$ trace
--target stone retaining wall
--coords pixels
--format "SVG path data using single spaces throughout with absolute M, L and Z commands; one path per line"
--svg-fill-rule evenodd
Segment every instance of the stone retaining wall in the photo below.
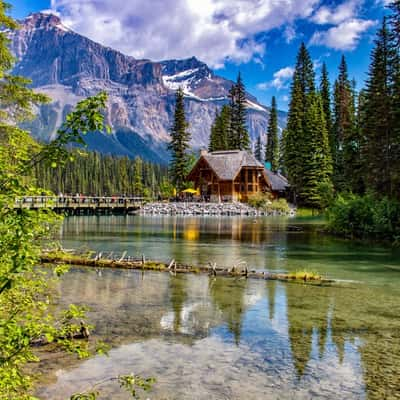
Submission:
M 277 215 L 284 215 L 279 213 L 269 213 L 266 211 L 256 209 L 246 204 L 237 202 L 231 203 L 199 203 L 185 202 L 167 203 L 160 202 L 156 203 L 149 203 L 143 206 L 140 211 L 141 214 L 162 215 L 232 215 L 254 216 Z M 290 215 L 294 215 L 293 211 Z

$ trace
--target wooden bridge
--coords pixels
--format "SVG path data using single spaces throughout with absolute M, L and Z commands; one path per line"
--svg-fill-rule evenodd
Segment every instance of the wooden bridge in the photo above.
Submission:
M 16 199 L 15 208 L 36 210 L 43 209 L 50 209 L 58 213 L 73 215 L 117 214 L 122 214 L 135 213 L 142 207 L 145 202 L 144 197 L 115 196 L 109 197 L 101 196 L 97 197 L 79 195 L 75 196 L 27 196 Z

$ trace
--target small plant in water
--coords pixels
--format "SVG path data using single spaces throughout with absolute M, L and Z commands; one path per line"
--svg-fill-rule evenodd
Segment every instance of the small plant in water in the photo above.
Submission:
M 152 377 L 148 378 L 143 378 L 138 375 L 130 374 L 128 375 L 121 375 L 117 377 L 107 379 L 97 383 L 92 386 L 89 390 L 79 393 L 75 394 L 70 397 L 70 400 L 96 400 L 99 395 L 99 391 L 96 389 L 107 383 L 114 381 L 118 381 L 120 387 L 127 391 L 132 397 L 134 399 L 140 400 L 140 393 L 149 391 L 152 387 L 156 380 Z

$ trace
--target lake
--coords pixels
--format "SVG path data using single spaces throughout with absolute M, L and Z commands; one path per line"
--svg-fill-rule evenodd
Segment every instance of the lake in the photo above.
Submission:
M 132 373 L 158 378 L 154 389 L 142 398 L 155 399 L 400 399 L 400 252 L 389 248 L 341 240 L 322 233 L 321 221 L 313 219 L 267 217 L 263 218 L 225 217 L 92 216 L 66 218 L 61 233 L 61 240 L 65 248 L 88 248 L 105 252 L 125 252 L 131 256 L 168 261 L 172 259 L 193 265 L 214 262 L 219 266 L 246 265 L 251 269 L 274 271 L 311 270 L 338 281 L 330 286 L 188 275 L 173 276 L 167 273 L 104 269 L 99 271 L 73 267 L 62 279 L 58 289 L 60 305 L 72 303 L 90 305 L 89 318 L 96 326 L 92 337 L 103 339 L 112 346 L 108 357 L 96 356 L 87 360 L 77 360 L 68 356 L 44 353 L 41 370 L 45 375 L 36 395 L 44 399 L 66 399 L 70 395 L 110 376 Z M 130 399 L 113 382 L 102 386 L 102 399 Z

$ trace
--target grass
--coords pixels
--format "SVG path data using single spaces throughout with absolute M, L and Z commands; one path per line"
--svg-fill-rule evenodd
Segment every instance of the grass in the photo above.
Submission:
M 288 273 L 288 279 L 305 280 L 322 280 L 322 276 L 321 275 L 317 273 L 312 271 L 299 270 L 297 271 Z

